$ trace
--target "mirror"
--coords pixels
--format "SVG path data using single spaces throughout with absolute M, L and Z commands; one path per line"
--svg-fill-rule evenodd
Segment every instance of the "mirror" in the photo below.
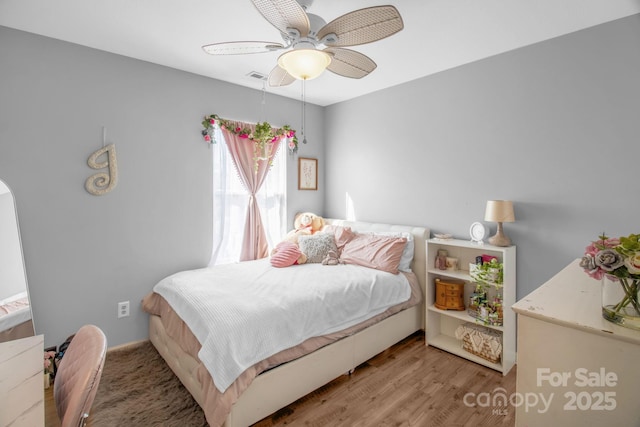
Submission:
M 26 337 L 34 335 L 34 327 L 27 283 L 15 202 L 14 196 L 8 186 L 0 179 L 0 342 Z

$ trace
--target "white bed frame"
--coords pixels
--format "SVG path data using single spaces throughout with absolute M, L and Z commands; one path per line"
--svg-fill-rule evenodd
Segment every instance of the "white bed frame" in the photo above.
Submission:
M 314 352 L 261 374 L 256 378 L 233 406 L 224 426 L 229 427 L 248 426 L 264 418 L 340 376 L 353 370 L 359 365 L 418 330 L 424 329 L 424 297 L 422 303 L 394 315 L 364 330 L 326 346 Z M 194 374 L 198 362 L 181 349 L 166 333 L 159 317 L 151 314 L 150 319 L 150 340 L 174 372 L 200 405 L 204 407 L 204 398 L 201 385 Z M 358 232 L 377 231 L 401 231 L 410 232 L 414 237 L 415 252 L 412 268 L 418 278 L 424 295 L 426 283 L 426 244 L 430 231 L 424 227 L 415 227 L 326 219 L 327 224 L 348 226 Z

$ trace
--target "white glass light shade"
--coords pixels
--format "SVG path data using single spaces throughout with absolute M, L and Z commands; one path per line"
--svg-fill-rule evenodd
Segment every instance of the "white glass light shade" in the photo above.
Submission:
M 297 79 L 304 80 L 309 80 L 318 77 L 327 67 L 331 62 L 331 56 L 327 53 L 323 51 L 314 49 L 295 49 L 281 55 L 278 59 L 278 65 L 285 70 L 291 75 Z
M 491 200 L 487 202 L 484 220 L 492 222 L 514 222 L 515 220 L 513 205 L 512 201 L 500 200 Z

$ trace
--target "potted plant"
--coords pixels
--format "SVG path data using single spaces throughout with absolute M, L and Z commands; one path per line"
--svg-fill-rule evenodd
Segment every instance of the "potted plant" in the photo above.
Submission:
M 493 285 L 500 289 L 503 283 L 503 264 L 498 261 L 497 258 L 493 258 L 489 261 L 485 261 L 480 264 L 470 264 L 470 276 L 475 283 L 482 285 Z
M 502 299 L 499 291 L 503 284 L 503 264 L 494 257 L 489 260 L 476 264 L 470 264 L 470 275 L 472 280 L 476 285 L 475 291 L 471 298 L 470 304 L 468 312 L 478 322 L 487 325 L 501 326 L 503 323 L 503 316 Z M 490 293 L 496 294 L 489 299 L 489 292 L 491 287 L 496 289 Z

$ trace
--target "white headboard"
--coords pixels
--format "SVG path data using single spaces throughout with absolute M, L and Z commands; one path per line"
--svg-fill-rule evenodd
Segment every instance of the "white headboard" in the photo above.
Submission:
M 364 222 L 325 218 L 325 223 L 328 224 L 350 227 L 355 231 L 363 232 L 380 231 L 387 231 L 408 232 L 412 234 L 414 238 L 414 258 L 412 264 L 412 270 L 416 275 L 420 283 L 423 292 L 423 296 L 426 295 L 426 241 L 430 236 L 430 229 L 425 227 L 421 227 Z

